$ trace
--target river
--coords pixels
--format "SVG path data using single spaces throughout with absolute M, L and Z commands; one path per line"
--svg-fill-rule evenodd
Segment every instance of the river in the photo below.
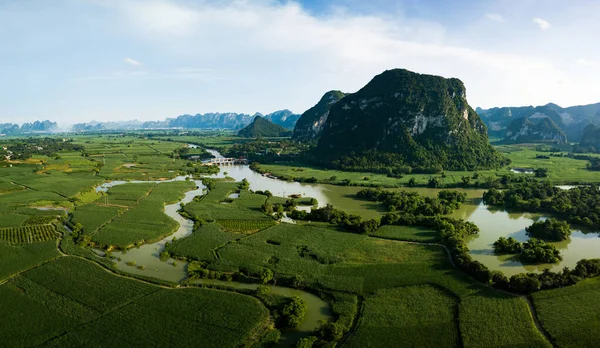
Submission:
M 181 203 L 186 204 L 191 202 L 195 196 L 203 195 L 205 187 L 201 181 L 195 180 L 196 188 L 185 193 L 184 198 L 177 203 L 165 205 L 165 214 L 179 223 L 179 227 L 175 233 L 155 243 L 147 244 L 129 250 L 125 252 L 111 252 L 115 262 L 120 270 L 127 273 L 153 277 L 169 281 L 180 282 L 187 278 L 187 263 L 179 260 L 169 259 L 165 261 L 160 261 L 160 253 L 164 250 L 166 242 L 171 242 L 175 238 L 180 239 L 189 236 L 193 231 L 193 222 L 177 214 Z M 279 346 L 293 346 L 300 338 L 308 336 L 324 322 L 333 320 L 333 315 L 329 304 L 313 294 L 302 290 L 270 285 L 272 293 L 290 297 L 297 296 L 307 302 L 307 310 L 305 318 L 297 329 L 283 331 Z M 225 286 L 235 289 L 255 289 L 261 284 L 253 284 L 207 279 L 198 279 L 193 283 Z M 180 176 L 170 180 L 158 181 L 114 181 L 104 183 L 96 188 L 97 192 L 106 192 L 112 187 L 129 183 L 133 184 L 153 182 L 158 183 L 189 180 L 186 176 Z M 294 183 L 289 183 L 271 179 L 271 185 L 264 189 L 272 189 L 274 181 L 282 184 L 277 186 L 285 192 L 293 193 L 298 186 Z M 256 177 L 249 175 L 253 172 L 246 166 L 234 166 L 246 168 L 235 168 L 236 178 L 240 180 L 247 176 L 249 181 Z M 235 167 L 224 167 L 224 170 L 229 170 Z M 129 262 L 135 262 L 135 266 L 128 265 Z M 100 255 L 104 255 L 101 251 L 95 250 Z M 255 183 L 251 188 L 258 189 Z M 144 269 L 136 267 L 143 265 Z M 275 193 L 280 191 L 271 190 Z M 238 176 L 248 174 L 242 177 Z
M 585 233 L 578 229 L 573 229 L 571 239 L 553 244 L 557 246 L 563 257 L 563 261 L 553 264 L 524 265 L 509 255 L 496 256 L 493 252 L 493 243 L 500 237 L 512 237 L 522 242 L 529 240 L 524 229 L 537 221 L 548 217 L 543 215 L 524 213 L 510 213 L 503 210 L 487 206 L 482 201 L 484 190 L 478 189 L 456 189 L 467 194 L 468 202 L 450 216 L 475 223 L 480 229 L 480 233 L 469 240 L 468 245 L 471 251 L 471 256 L 493 270 L 500 270 L 508 276 L 525 272 L 540 272 L 547 268 L 553 271 L 559 271 L 566 267 L 573 268 L 579 260 L 586 258 L 600 258 L 600 240 L 598 232 L 591 232 Z M 247 165 L 224 166 L 217 177 L 224 177 L 224 171 L 229 176 L 237 180 L 248 179 L 251 190 L 270 190 L 274 195 L 287 196 L 293 193 L 299 193 L 305 196 L 317 198 L 320 207 L 329 203 L 340 209 L 353 214 L 358 214 L 366 218 L 379 218 L 386 212 L 380 203 L 356 200 L 356 193 L 363 188 L 358 187 L 311 184 L 284 181 L 267 177 L 252 171 Z M 436 196 L 440 189 L 420 188 L 400 188 L 404 190 L 413 191 L 425 196 Z M 222 157 L 217 151 L 207 150 L 216 157 Z M 559 186 L 563 189 L 569 189 L 574 186 Z
M 549 265 L 524 265 L 508 256 L 497 256 L 493 254 L 492 243 L 502 236 L 515 238 L 520 241 L 526 241 L 525 228 L 544 216 L 524 213 L 515 214 L 491 208 L 482 203 L 483 190 L 465 189 L 470 201 L 450 216 L 471 221 L 480 227 L 480 234 L 471 238 L 468 243 L 473 258 L 481 262 L 493 270 L 501 270 L 508 276 L 523 272 L 539 272 L 546 268 L 557 271 L 566 266 L 574 267 L 577 261 L 583 258 L 599 258 L 600 240 L 597 233 L 584 233 L 575 229 L 570 239 L 556 244 L 564 257 L 560 263 Z M 293 194 L 316 198 L 320 207 L 330 203 L 350 213 L 359 214 L 366 218 L 380 217 L 385 212 L 380 204 L 355 199 L 356 192 L 362 188 L 354 187 L 289 182 L 267 177 L 253 171 L 246 165 L 223 166 L 220 173 L 209 177 L 221 178 L 227 176 L 239 181 L 247 179 L 252 190 L 270 190 L 274 195 L 286 197 Z M 185 262 L 171 259 L 165 262 L 159 260 L 159 253 L 164 250 L 165 243 L 175 238 L 184 238 L 192 233 L 193 223 L 177 214 L 180 203 L 189 203 L 194 197 L 203 193 L 204 187 L 200 181 L 195 181 L 197 189 L 187 192 L 180 202 L 165 206 L 165 213 L 181 225 L 176 233 L 156 243 L 148 244 L 130 250 L 125 253 L 113 252 L 114 257 L 121 258 L 117 265 L 122 271 L 178 282 L 187 278 Z M 298 331 L 286 333 L 282 339 L 288 344 L 314 330 L 321 321 L 332 320 L 331 310 L 327 303 L 310 293 L 282 287 L 272 286 L 273 292 L 284 295 L 298 295 L 309 304 L 306 318 Z M 202 283 L 225 285 L 235 288 L 255 288 L 259 285 L 211 280 L 198 280 Z M 402 188 L 428 196 L 435 196 L 440 189 L 414 188 Z M 99 185 L 97 191 L 105 191 L 113 186 L 127 183 L 122 180 Z M 137 265 L 145 265 L 144 271 L 126 264 L 130 261 L 135 261 Z M 186 177 L 181 176 L 164 182 L 186 180 Z M 216 150 L 207 150 L 216 157 L 222 157 Z M 129 183 L 146 183 L 149 181 L 131 181 Z

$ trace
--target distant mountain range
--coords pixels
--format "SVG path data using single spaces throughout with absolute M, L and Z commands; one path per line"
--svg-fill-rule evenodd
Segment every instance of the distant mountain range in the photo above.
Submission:
M 163 121 L 152 121 L 142 122 L 137 120 L 120 122 L 94 122 L 75 124 L 72 130 L 77 132 L 86 131 L 121 130 L 136 129 L 168 129 L 172 128 L 195 129 L 221 129 L 238 130 L 243 128 L 250 124 L 258 116 L 263 117 L 267 120 L 287 129 L 292 130 L 300 116 L 286 109 L 284 110 L 276 111 L 265 116 L 259 113 L 252 115 L 248 114 L 228 113 L 211 113 L 191 115 L 187 114 L 179 116 L 176 118 L 169 118 Z
M 48 120 L 43 121 L 36 121 L 32 123 L 24 123 L 21 127 L 17 124 L 8 123 L 0 124 L 0 134 L 5 135 L 14 135 L 30 133 L 34 133 L 55 132 L 59 130 L 59 128 L 56 122 L 52 122 Z
M 536 126 L 540 124 L 540 120 L 544 119 L 548 119 L 565 134 L 568 141 L 573 142 L 579 142 L 582 138 L 585 127 L 591 124 L 600 125 L 600 103 L 580 106 L 575 106 L 564 108 L 552 103 L 542 106 L 508 107 L 494 108 L 485 110 L 480 108 L 475 109 L 488 128 L 488 134 L 492 136 L 503 137 L 507 141 L 514 137 L 516 124 L 529 124 L 529 123 L 517 120 L 521 118 L 528 119 Z M 549 122 L 544 122 L 543 126 L 546 132 L 538 132 L 539 135 L 544 135 L 545 137 L 539 138 L 532 134 L 528 134 L 529 141 L 546 140 L 550 140 L 561 137 L 559 133 L 553 130 L 549 131 L 554 126 Z M 507 136 L 510 127 L 511 135 Z

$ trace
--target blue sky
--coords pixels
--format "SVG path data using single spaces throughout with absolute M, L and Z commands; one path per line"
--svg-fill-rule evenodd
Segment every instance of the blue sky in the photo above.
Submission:
M 20 123 L 40 119 L 55 120 L 64 125 L 93 120 L 156 120 L 188 113 L 225 112 L 266 113 L 285 108 L 300 113 L 316 103 L 323 93 L 334 88 L 354 93 L 375 75 L 390 68 L 405 68 L 419 72 L 459 78 L 466 84 L 469 103 L 473 106 L 537 105 L 554 102 L 564 106 L 600 102 L 600 47 L 595 34 L 600 32 L 600 5 L 597 1 L 513 0 L 452 1 L 382 0 L 285 1 L 269 0 L 2 0 L 0 7 L 0 122 Z

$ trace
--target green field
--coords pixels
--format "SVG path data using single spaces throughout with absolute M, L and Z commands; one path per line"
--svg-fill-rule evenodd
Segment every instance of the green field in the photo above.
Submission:
M 195 226 L 190 236 L 169 241 L 163 254 L 160 244 L 119 253 L 109 251 L 149 244 L 170 235 L 178 228 L 178 223 L 165 214 L 165 205 L 176 203 L 195 186 L 194 181 L 122 183 L 98 194 L 93 187 L 114 180 L 154 181 L 189 174 L 194 164 L 180 158 L 185 142 L 223 149 L 248 141 L 214 131 L 208 136 L 175 135 L 179 131 L 147 133 L 76 135 L 73 142 L 84 147 L 83 151 L 64 151 L 50 155 L 34 154 L 32 158 L 0 165 L 0 295 L 2 347 L 150 346 L 263 347 L 258 341 L 268 332 L 276 336 L 283 310 L 273 303 L 283 303 L 296 292 L 313 296 L 323 318 L 340 331 L 335 340 L 339 347 L 551 347 L 534 323 L 534 314 L 557 347 L 595 347 L 600 345 L 598 302 L 600 283 L 596 278 L 568 287 L 531 294 L 536 313 L 532 313 L 525 298 L 493 289 L 454 267 L 441 243 L 441 233 L 421 227 L 383 226 L 368 234 L 350 234 L 338 223 L 298 221 L 294 224 L 285 223 L 262 211 L 265 203 L 285 205 L 290 197 L 269 197 L 249 191 L 240 183 L 217 179 L 205 196 L 197 196 L 178 212 Z M 382 174 L 335 171 L 286 162 L 286 165 L 262 164 L 261 169 L 287 179 L 326 182 L 313 192 L 348 213 L 378 219 L 387 211 L 382 203 L 357 200 L 358 185 L 379 185 L 416 191 L 426 196 L 436 196 L 439 189 L 423 188 L 432 175 L 418 174 L 395 178 Z M 600 177 L 585 169 L 586 161 L 563 157 L 537 158 L 536 145 L 504 145 L 496 147 L 514 162 L 508 168 L 477 172 L 481 179 L 509 174 L 511 168 L 548 168 L 550 179 L 562 182 L 600 182 Z M 458 186 L 463 176 L 473 177 L 474 172 L 448 172 L 436 175 L 443 183 Z M 324 339 L 324 331 L 302 332 L 281 330 L 283 343 L 314 335 Z M 478 207 L 482 189 L 463 190 L 471 201 L 460 210 L 461 216 Z M 107 250 L 107 257 L 99 257 L 89 246 Z M 189 286 L 197 283 L 226 290 L 207 289 Z M 404 188 L 410 179 L 416 179 L 418 188 Z M 268 295 L 270 285 L 280 286 L 278 294 Z M 311 198 L 296 199 L 300 205 L 311 205 Z M 60 225 L 64 221 L 74 231 L 70 234 Z M 64 210 L 37 210 L 54 206 Z M 176 284 L 168 280 L 191 278 Z M 139 263 L 130 266 L 128 256 Z M 328 347 L 322 339 L 315 345 Z
M 460 335 L 456 319 L 458 315 L 458 303 L 457 299 L 431 286 L 425 285 L 377 291 L 375 295 L 366 299 L 364 305 L 364 311 L 361 317 L 356 331 L 345 346 L 350 347 L 367 347 L 375 344 L 386 347 L 399 346 L 426 347 L 460 347 Z
M 121 215 L 116 215 L 108 221 L 104 217 L 105 224 L 94 233 L 92 237 L 93 242 L 105 247 L 114 246 L 124 250 L 136 244 L 158 240 L 174 232 L 179 225 L 164 213 L 164 205 L 173 203 L 182 198 L 184 192 L 193 188 L 194 184 L 189 181 L 179 181 L 160 184 L 152 187 L 147 193 L 140 197 L 138 194 L 144 190 L 135 191 L 131 189 L 140 184 L 128 184 L 115 187 L 111 189 L 130 186 L 127 190 L 122 189 L 129 193 L 136 192 L 130 196 L 126 195 L 118 202 L 131 204 Z M 84 216 L 83 220 L 90 220 L 95 218 Z M 92 227 L 98 225 L 98 220 L 92 222 Z M 86 215 L 95 215 L 93 209 Z
M 372 296 L 383 290 L 409 286 L 432 285 L 457 298 L 461 304 L 460 314 L 455 325 L 460 325 L 461 340 L 469 347 L 508 346 L 520 343 L 531 346 L 548 346 L 533 324 L 526 303 L 521 299 L 484 287 L 455 269 L 448 263 L 446 253 L 440 247 L 415 245 L 351 234 L 316 227 L 287 225 L 283 224 L 268 229 L 220 249 L 220 258 L 211 264 L 215 270 L 228 271 L 245 270 L 251 272 L 261 267 L 268 267 L 281 277 L 297 277 L 307 284 L 332 291 L 348 292 L 367 297 Z M 396 328 L 389 328 L 389 334 L 396 332 Z M 487 315 L 490 310 L 494 310 L 495 316 Z M 418 325 L 416 318 L 412 325 Z M 366 320 L 363 325 L 370 326 Z
M 0 253 L 1 257 L 0 268 L 0 282 L 10 276 L 32 268 L 49 260 L 61 256 L 56 248 L 56 241 L 50 239 L 49 241 L 23 245 L 9 245 L 4 242 L 0 241 Z
M 9 346 L 78 347 L 83 345 L 94 346 L 151 346 L 162 345 L 187 346 L 202 342 L 202 347 L 235 347 L 246 341 L 267 323 L 268 311 L 259 301 L 251 297 L 223 291 L 196 289 L 166 289 L 136 281 L 117 277 L 89 262 L 72 257 L 66 257 L 23 274 L 0 286 L 0 300 L 4 313 L 0 320 L 3 330 L 2 345 Z
M 419 186 L 424 186 L 432 176 L 440 179 L 442 183 L 449 185 L 460 185 L 462 176 L 472 177 L 475 172 L 447 171 L 444 175 L 436 174 L 409 174 L 399 178 L 388 177 L 387 175 L 367 172 L 351 172 L 313 167 L 300 164 L 295 165 L 261 164 L 260 169 L 264 172 L 268 172 L 280 178 L 301 181 L 312 178 L 324 183 L 340 183 L 344 180 L 348 180 L 351 185 L 362 186 L 368 186 L 375 185 L 389 187 L 398 187 L 408 185 L 409 180 L 414 179 Z M 528 144 L 524 145 L 504 145 L 497 148 L 513 162 L 505 168 L 494 170 L 482 170 L 477 172 L 482 178 L 500 176 L 511 173 L 510 168 L 548 168 L 548 179 L 561 183 L 600 183 L 600 177 L 597 172 L 586 170 L 587 161 L 574 159 L 566 157 L 550 157 L 550 159 L 539 159 L 535 156 L 540 154 L 547 155 L 549 154 L 536 151 L 537 144 Z
M 598 300 L 600 296 L 600 279 L 596 278 L 582 282 L 574 286 L 534 293 L 532 296 L 540 321 L 543 326 L 553 338 L 558 347 L 600 347 L 600 335 L 598 335 L 598 328 L 600 324 L 600 304 Z

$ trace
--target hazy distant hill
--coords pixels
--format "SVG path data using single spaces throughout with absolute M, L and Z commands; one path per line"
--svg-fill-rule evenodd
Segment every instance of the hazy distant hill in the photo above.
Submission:
M 575 106 L 564 108 L 552 103 L 546 105 L 535 107 L 531 106 L 519 107 L 506 107 L 486 109 L 477 108 L 477 112 L 480 116 L 488 128 L 489 134 L 493 136 L 504 136 L 508 126 L 513 120 L 524 117 L 529 118 L 531 117 L 536 118 L 548 117 L 565 133 L 569 141 L 580 141 L 585 127 L 590 124 L 595 124 L 600 125 L 600 103 L 580 106 Z
M 25 123 L 19 127 L 19 125 L 10 123 L 0 124 L 0 134 L 13 135 L 17 134 L 32 133 L 37 133 L 54 132 L 59 130 L 58 126 L 56 122 L 52 122 L 48 120 L 43 121 L 36 121 L 32 123 Z
M 266 119 L 266 117 L 256 116 L 253 121 L 253 122 L 238 132 L 238 136 L 253 138 L 260 137 L 283 137 L 291 135 L 291 131 L 285 128 Z
M 505 136 L 503 141 L 506 143 L 519 143 L 543 141 L 547 141 L 559 144 L 567 143 L 567 137 L 560 127 L 551 119 L 547 117 L 536 118 L 532 117 L 522 117 L 513 120 L 509 125 L 506 130 Z
M 478 115 L 467 103 L 465 87 L 459 79 L 414 73 L 403 69 L 388 70 L 377 76 L 357 93 L 347 95 L 332 106 L 320 137 L 315 155 L 327 160 L 349 167 L 359 168 L 380 166 L 389 168 L 393 166 L 408 165 L 414 167 L 440 167 L 453 170 L 469 170 L 495 167 L 505 164 L 506 160 L 489 144 L 485 126 Z
M 252 122 L 256 116 L 264 116 L 259 113 L 252 115 L 248 114 L 228 113 L 208 113 L 192 115 L 187 114 L 172 118 L 168 118 L 162 121 L 150 121 L 142 122 L 135 120 L 131 121 L 109 122 L 98 122 L 94 121 L 86 123 L 80 123 L 73 126 L 73 131 L 93 131 L 116 130 L 147 129 L 165 129 L 172 128 L 195 129 L 222 129 L 237 130 L 243 128 Z M 266 119 L 287 129 L 293 129 L 300 116 L 286 109 L 274 112 L 265 116 Z

